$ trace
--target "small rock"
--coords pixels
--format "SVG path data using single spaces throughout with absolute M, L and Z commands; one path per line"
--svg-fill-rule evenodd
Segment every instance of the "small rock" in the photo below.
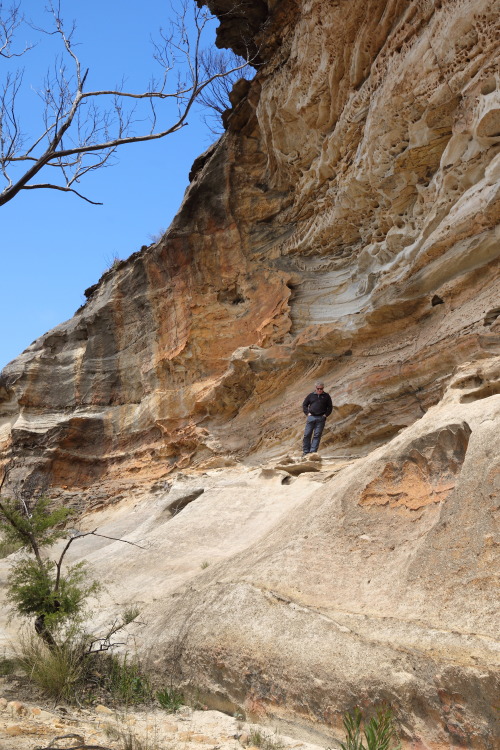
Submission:
M 31 713 L 39 719 L 45 721 L 60 721 L 60 718 L 49 712 L 39 708 L 32 708 Z
M 85 738 L 83 735 L 73 734 L 67 734 L 60 738 L 55 738 L 50 745 L 50 747 L 54 746 L 54 750 L 58 750 L 59 746 L 58 742 L 62 742 L 61 746 L 68 747 L 76 747 L 81 746 L 85 744 Z
M 0 710 L 5 710 L 8 704 L 8 701 L 4 698 L 0 698 Z
M 9 736 L 19 736 L 27 733 L 26 732 L 26 731 L 22 726 L 18 725 L 13 725 L 5 728 L 5 733 Z
M 191 739 L 192 742 L 211 744 L 213 745 L 218 743 L 215 739 L 214 739 L 204 735 L 193 735 Z
M 112 715 L 114 712 L 110 709 L 102 704 L 98 704 L 95 708 L 95 712 L 98 713 L 106 715 Z
M 26 706 L 22 703 L 18 701 L 12 701 L 7 704 L 7 708 L 11 711 L 12 714 L 19 715 L 26 714 L 27 710 Z
M 193 734 L 192 732 L 182 732 L 178 734 L 178 739 L 182 741 L 191 741 Z
M 71 737 L 71 744 L 76 746 L 85 744 L 85 737 L 82 735 L 74 734 L 67 737 Z
M 243 745 L 247 745 L 249 741 L 249 734 L 245 732 L 244 732 L 239 735 L 239 737 L 235 734 L 235 738 L 239 739 L 239 742 Z
M 164 730 L 164 731 L 168 732 L 175 733 L 178 731 L 178 727 L 174 724 L 166 722 L 162 725 Z
M 294 476 L 307 472 L 317 472 L 321 469 L 318 468 L 317 462 L 311 461 L 310 462 L 309 457 L 298 463 L 290 464 L 286 464 L 282 463 L 278 464 L 274 467 L 277 470 L 282 470 Z

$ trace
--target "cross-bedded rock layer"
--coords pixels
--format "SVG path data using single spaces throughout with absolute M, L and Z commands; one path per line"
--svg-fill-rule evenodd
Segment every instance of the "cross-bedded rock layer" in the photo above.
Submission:
M 220 41 L 236 47 L 250 35 L 258 69 L 255 79 L 234 96 L 226 135 L 193 164 L 191 185 L 175 220 L 163 239 L 105 275 L 76 316 L 42 337 L 4 370 L 0 384 L 0 433 L 6 490 L 49 486 L 52 494 L 87 508 L 119 500 L 181 469 L 206 469 L 238 462 L 254 464 L 300 447 L 300 403 L 316 377 L 324 379 L 336 405 L 321 443 L 325 453 L 360 456 L 351 474 L 329 477 L 314 502 L 283 524 L 240 558 L 231 558 L 222 595 L 215 580 L 202 593 L 182 595 L 166 616 L 156 615 L 157 636 L 173 647 L 176 625 L 189 619 L 192 630 L 184 640 L 186 665 L 237 702 L 252 693 L 257 708 L 328 724 L 361 693 L 365 701 L 405 695 L 399 710 L 411 724 L 407 737 L 432 738 L 429 747 L 467 746 L 493 749 L 492 731 L 494 611 L 498 492 L 497 461 L 487 440 L 496 441 L 500 384 L 499 230 L 500 200 L 500 2 L 496 0 L 288 0 L 234 4 L 212 0 L 208 3 L 221 18 Z M 292 609 L 268 611 L 262 592 L 273 590 Z M 269 638 L 239 620 L 245 615 L 268 622 Z M 321 665 L 325 643 L 336 655 Z M 249 647 L 256 637 L 262 650 Z

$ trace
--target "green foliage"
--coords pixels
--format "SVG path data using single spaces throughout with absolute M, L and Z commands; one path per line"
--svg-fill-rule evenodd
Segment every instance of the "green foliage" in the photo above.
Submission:
M 395 741 L 395 746 L 399 748 L 400 744 L 397 739 L 391 710 L 380 710 L 376 717 L 372 717 L 365 729 L 365 735 L 367 743 L 367 750 L 389 750 Z
M 0 658 L 0 677 L 9 676 L 15 673 L 16 669 L 18 666 L 18 662 L 17 658 L 10 658 L 5 656 Z
M 0 508 L 0 530 L 5 540 L 23 546 L 32 545 L 32 538 L 39 547 L 52 545 L 65 533 L 56 527 L 65 522 L 72 513 L 68 508 L 57 508 L 49 511 L 50 500 L 46 498 L 38 498 L 29 508 L 18 502 L 2 498 Z
M 182 693 L 171 686 L 170 688 L 165 688 L 156 692 L 156 697 L 162 708 L 169 713 L 176 713 L 183 704 L 184 706 L 184 697 Z
M 361 736 L 361 727 L 362 715 L 360 709 L 356 707 L 353 712 L 347 712 L 343 718 L 343 723 L 346 734 L 346 743 L 340 743 L 341 750 L 365 750 Z
M 20 616 L 28 617 L 44 615 L 46 627 L 51 628 L 79 615 L 89 596 L 96 593 L 100 588 L 98 583 L 89 579 L 85 563 L 79 563 L 68 568 L 60 578 L 56 589 L 57 566 L 53 561 L 47 560 L 41 565 L 34 558 L 24 557 L 11 567 L 8 579 L 8 590 L 7 597 Z
M 0 559 L 4 558 L 8 556 L 14 552 L 18 551 L 22 546 L 19 542 L 14 542 L 2 539 L 0 539 Z
M 150 677 L 138 658 L 112 654 L 108 651 L 91 651 L 92 637 L 76 624 L 64 629 L 63 634 L 58 630 L 58 642 L 52 647 L 35 635 L 22 634 L 16 653 L 15 663 L 44 694 L 48 698 L 79 704 L 101 702 L 124 706 L 153 703 L 154 695 Z
M 138 658 L 130 659 L 127 655 L 123 656 L 108 654 L 103 660 L 101 671 L 103 677 L 102 686 L 115 702 L 129 705 L 150 702 L 153 698 L 153 692 L 150 679 Z
M 12 564 L 9 571 L 7 597 L 15 613 L 25 618 L 35 618 L 35 629 L 37 636 L 22 642 L 19 658 L 20 666 L 47 696 L 56 699 L 77 699 L 92 700 L 96 690 L 117 702 L 129 704 L 152 702 L 154 698 L 150 680 L 138 661 L 112 655 L 110 651 L 113 647 L 112 638 L 117 632 L 134 621 L 139 615 L 138 607 L 131 606 L 123 612 L 122 618 L 116 620 L 103 635 L 95 635 L 84 631 L 82 625 L 88 599 L 102 587 L 90 577 L 86 563 L 82 562 L 71 566 L 63 566 L 65 556 L 72 543 L 79 538 L 96 532 L 69 536 L 55 562 L 41 553 L 42 548 L 52 545 L 67 533 L 60 528 L 71 512 L 63 508 L 49 510 L 49 500 L 39 499 L 32 504 L 11 502 L 0 497 L 0 532 L 6 541 L 23 547 L 23 552 Z
M 356 707 L 352 713 L 348 712 L 344 715 L 343 722 L 346 733 L 346 743 L 340 743 L 341 750 L 399 750 L 400 744 L 397 739 L 392 712 L 390 709 L 379 709 L 376 716 L 372 717 L 368 723 L 365 723 L 364 734 L 366 742 L 366 747 L 361 736 L 362 712 Z
M 9 573 L 7 597 L 15 611 L 22 616 L 40 618 L 38 631 L 49 644 L 55 644 L 51 630 L 70 620 L 74 620 L 80 615 L 88 597 L 100 590 L 98 584 L 90 579 L 84 563 L 71 566 L 62 571 L 63 551 L 57 563 L 41 557 L 41 548 L 51 546 L 66 533 L 59 528 L 72 512 L 65 508 L 49 509 L 50 501 L 46 498 L 39 498 L 31 504 L 2 499 L 0 503 L 0 531 L 6 541 L 23 547 L 26 553 L 22 558 L 13 563 Z

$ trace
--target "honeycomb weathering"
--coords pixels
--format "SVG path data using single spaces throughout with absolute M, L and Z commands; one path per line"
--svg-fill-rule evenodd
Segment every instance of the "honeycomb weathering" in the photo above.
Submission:
M 208 4 L 221 18 L 220 44 L 236 45 L 248 34 L 259 57 L 255 79 L 235 92 L 225 135 L 193 164 L 192 181 L 176 217 L 165 237 L 103 276 L 75 316 L 38 340 L 4 369 L 0 381 L 0 446 L 4 493 L 44 491 L 86 513 L 81 524 L 148 540 L 145 550 L 119 549 L 85 540 L 80 552 L 104 572 L 109 596 L 101 617 L 114 616 L 117 604 L 140 601 L 144 615 L 143 648 L 154 647 L 158 669 L 195 682 L 206 697 L 322 738 L 340 737 L 342 712 L 354 706 L 392 702 L 406 748 L 495 750 L 498 736 L 498 575 L 500 371 L 499 260 L 500 251 L 499 0 L 272 0 L 234 5 L 214 0 Z M 322 439 L 323 460 L 315 471 L 300 472 L 293 454 L 300 450 L 303 398 L 317 378 L 324 380 L 335 405 Z

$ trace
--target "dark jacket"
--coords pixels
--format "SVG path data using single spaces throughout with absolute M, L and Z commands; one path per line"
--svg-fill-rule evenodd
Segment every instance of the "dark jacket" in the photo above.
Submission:
M 310 414 L 314 416 L 328 416 L 332 413 L 333 407 L 332 401 L 330 395 L 324 392 L 320 394 L 313 392 L 307 395 L 302 406 L 304 414 L 306 415 Z

